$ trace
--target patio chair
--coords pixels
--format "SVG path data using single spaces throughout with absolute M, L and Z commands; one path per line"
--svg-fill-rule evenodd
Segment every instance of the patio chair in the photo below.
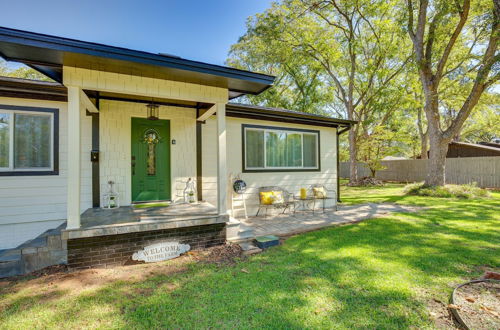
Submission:
M 337 211 L 337 204 L 336 200 L 337 198 L 336 191 L 328 189 L 324 185 L 320 184 L 315 184 L 310 186 L 309 191 L 310 195 L 314 198 L 314 205 L 317 200 L 322 202 L 322 208 L 324 213 L 325 211 L 325 206 L 327 201 L 329 200 L 333 200 L 335 205 L 335 211 Z M 314 212 L 314 206 L 313 207 L 313 214 Z
M 284 189 L 280 187 L 276 186 L 267 186 L 259 188 L 259 208 L 256 215 L 257 217 L 263 207 L 265 210 L 265 217 L 267 217 L 267 212 L 268 208 L 283 209 L 283 212 L 280 214 L 284 214 L 285 212 L 292 204 L 293 195 Z

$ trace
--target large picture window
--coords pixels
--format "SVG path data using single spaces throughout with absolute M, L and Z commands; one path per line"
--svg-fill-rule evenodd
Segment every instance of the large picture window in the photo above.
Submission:
M 243 171 L 302 171 L 319 170 L 320 166 L 319 161 L 319 131 L 293 129 L 247 125 L 243 125 L 243 142 L 244 148 Z
M 0 175 L 28 175 L 57 174 L 58 169 L 57 160 L 57 134 L 56 125 L 58 121 L 58 113 L 57 109 L 51 109 L 0 105 Z

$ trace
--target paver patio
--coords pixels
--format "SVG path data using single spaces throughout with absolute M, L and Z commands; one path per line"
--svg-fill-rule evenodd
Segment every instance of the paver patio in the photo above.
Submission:
M 415 212 L 421 209 L 420 207 L 400 205 L 391 203 L 382 203 L 380 204 L 370 203 L 363 204 L 344 206 L 339 205 L 338 212 L 328 208 L 324 213 L 320 212 L 303 212 L 280 214 L 264 216 L 252 217 L 240 220 L 244 225 L 250 227 L 253 231 L 254 236 L 273 235 L 284 236 L 318 229 L 330 226 L 358 222 L 367 219 L 379 217 L 394 212 Z

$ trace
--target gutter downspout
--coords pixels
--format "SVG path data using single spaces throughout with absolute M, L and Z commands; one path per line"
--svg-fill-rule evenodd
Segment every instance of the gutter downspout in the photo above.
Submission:
M 196 120 L 196 180 L 197 200 L 202 202 L 203 198 L 202 189 L 203 189 L 202 176 L 202 126 L 203 123 Z M 200 117 L 200 105 L 198 102 L 196 105 L 196 118 Z
M 337 202 L 339 203 L 341 202 L 340 195 L 340 174 L 339 147 L 339 139 L 340 135 L 347 131 L 351 129 L 352 125 L 349 125 L 340 131 L 339 132 L 337 127 L 336 145 L 337 163 Z

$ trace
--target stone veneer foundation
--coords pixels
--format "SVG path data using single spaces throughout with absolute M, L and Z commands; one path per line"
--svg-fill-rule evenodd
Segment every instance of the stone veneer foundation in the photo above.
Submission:
M 130 263 L 138 263 L 131 259 L 133 253 L 138 251 L 149 245 L 161 242 L 174 241 L 185 244 L 189 244 L 193 250 L 224 244 L 226 239 L 226 223 L 211 224 L 169 229 L 128 233 L 113 235 L 68 239 L 67 243 L 68 259 L 67 258 L 69 269 L 81 269 L 95 267 L 107 267 L 120 265 L 124 265 Z

